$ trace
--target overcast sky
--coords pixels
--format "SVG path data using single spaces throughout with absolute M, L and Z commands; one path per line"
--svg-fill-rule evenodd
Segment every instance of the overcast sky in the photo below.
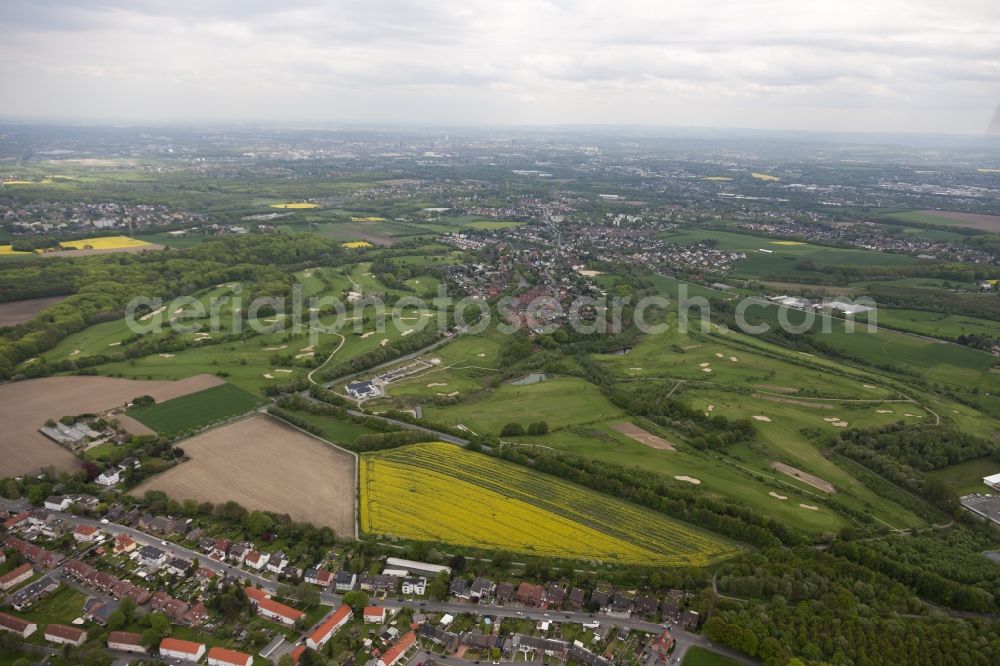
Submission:
M 3 0 L 0 18 L 0 116 L 45 119 L 160 121 L 240 120 L 463 124 L 546 124 L 591 123 L 827 130 L 980 133 L 986 130 L 1000 102 L 1000 3 L 995 0 L 735 0 L 206 0 Z

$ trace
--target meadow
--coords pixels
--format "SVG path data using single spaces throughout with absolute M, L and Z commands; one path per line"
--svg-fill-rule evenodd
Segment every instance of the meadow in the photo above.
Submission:
M 152 405 L 131 407 L 126 413 L 163 436 L 169 437 L 184 432 L 202 428 L 210 424 L 222 421 L 249 412 L 260 404 L 259 398 L 232 384 L 221 385 Z
M 642 564 L 657 566 L 703 566 L 740 553 L 739 546 L 657 513 L 528 469 L 440 442 L 408 446 L 361 457 L 361 529 L 365 533 L 577 560 Z
M 536 383 L 525 385 L 505 384 L 494 390 L 478 394 L 467 401 L 448 407 L 428 405 L 424 409 L 425 416 L 432 421 L 465 426 L 479 435 L 498 434 L 505 424 L 515 421 L 526 427 L 533 422 L 545 421 L 553 429 L 608 419 L 622 415 L 622 411 L 610 403 L 597 387 L 577 377 L 552 377 Z

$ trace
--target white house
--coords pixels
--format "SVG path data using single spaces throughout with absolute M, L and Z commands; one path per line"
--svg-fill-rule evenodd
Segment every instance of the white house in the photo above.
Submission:
M 207 647 L 203 644 L 169 637 L 165 637 L 161 642 L 159 648 L 160 656 L 170 659 L 174 659 L 195 662 L 199 661 L 205 653 Z
M 100 485 L 109 487 L 118 484 L 121 480 L 120 469 L 116 468 L 113 470 L 108 470 L 99 475 L 95 480 L 96 483 Z

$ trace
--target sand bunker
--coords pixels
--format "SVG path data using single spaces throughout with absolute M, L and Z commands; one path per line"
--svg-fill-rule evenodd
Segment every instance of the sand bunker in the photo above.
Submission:
M 280 369 L 275 369 L 274 372 L 283 373 L 291 373 L 294 371 L 290 369 L 282 369 L 278 368 Z
M 714 411 L 715 407 L 715 406 L 711 404 L 707 406 L 707 411 L 710 412 Z
M 276 346 L 263 348 L 264 351 L 275 351 L 282 350 L 287 348 L 287 345 L 279 345 L 281 346 Z
M 374 334 L 376 332 L 374 331 L 370 331 L 368 332 L 364 333 L 360 336 L 363 340 L 364 339 Z
M 478 356 L 476 357 L 483 358 L 487 355 L 484 353 L 480 353 L 476 355 Z
M 166 353 L 160 353 L 159 356 L 166 359 L 174 357 L 174 354 Z
M 758 420 L 756 421 L 771 422 L 772 421 L 770 417 L 763 415 L 755 415 L 754 414 L 753 419 Z
M 801 508 L 810 510 L 814 511 L 818 511 L 818 507 L 814 505 L 805 504 L 803 503 L 798 504 Z
M 677 475 L 673 478 L 680 481 L 684 481 L 696 485 L 700 485 L 701 481 L 696 478 L 684 475 Z
M 70 353 L 70 356 L 75 356 L 80 354 L 81 352 L 81 350 L 77 349 Z
M 787 496 L 781 495 L 773 491 L 772 491 L 768 494 L 772 497 L 776 498 L 780 500 L 787 500 L 788 498 Z
M 707 367 L 706 368 L 702 368 L 702 371 L 706 373 L 711 373 L 712 371 L 712 369 Z
M 867 389 L 876 389 L 877 387 L 873 385 L 867 384 L 862 384 L 863 387 Z
M 877 409 L 876 412 L 880 414 L 889 414 L 893 413 L 892 410 L 882 409 Z
M 825 416 L 824 421 L 830 422 L 834 422 L 842 420 L 838 417 L 826 417 Z
M 705 362 L 698 365 L 703 368 L 707 367 L 711 366 L 709 362 Z
M 263 373 L 263 377 L 269 379 L 274 379 L 274 377 L 273 375 L 269 373 L 265 373 L 264 375 Z
M 738 358 L 736 357 L 730 356 L 729 359 L 732 362 L 738 362 Z
M 380 342 L 380 346 L 384 347 L 388 344 L 389 340 L 390 339 L 382 339 Z
M 314 357 L 316 352 L 312 351 L 308 351 L 310 352 L 306 352 L 295 355 L 296 360 L 297 359 L 309 357 Z
M 724 354 L 720 352 L 716 352 L 715 355 L 716 357 L 720 358 L 724 358 L 725 355 Z
M 426 387 L 430 388 L 443 386 L 447 386 L 447 383 L 435 382 L 430 383 L 426 384 Z
M 300 352 L 305 352 L 312 351 L 315 349 L 315 345 L 311 345 L 311 346 L 304 347 L 299 349 Z
M 413 333 L 413 329 L 407 329 L 401 333 L 401 337 L 405 337 Z
M 119 346 L 123 343 L 120 341 L 119 342 L 109 343 L 109 347 Z
M 849 423 L 847 421 L 839 420 L 831 423 L 831 425 L 835 426 L 836 427 L 848 427 Z
M 144 315 L 139 318 L 140 321 L 146 321 L 159 314 L 166 310 L 166 307 L 164 306 Z

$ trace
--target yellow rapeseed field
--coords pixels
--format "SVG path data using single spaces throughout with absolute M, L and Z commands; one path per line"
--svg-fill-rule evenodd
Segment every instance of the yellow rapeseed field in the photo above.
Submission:
M 771 244 L 786 246 L 796 246 L 803 245 L 806 243 L 795 241 L 771 241 Z
M 767 181 L 777 181 L 781 179 L 779 177 L 768 174 L 756 172 L 752 172 L 751 174 L 754 178 Z
M 270 207 L 282 209 L 310 209 L 319 207 L 318 204 L 307 202 L 287 202 L 289 203 L 271 204 Z
M 352 241 L 348 242 L 342 243 L 342 247 L 354 249 L 359 248 L 367 248 L 372 247 L 372 244 L 366 241 Z
M 670 566 L 701 566 L 737 554 L 741 547 L 666 516 L 514 464 L 439 442 L 415 445 L 364 455 L 360 465 L 361 529 L 366 533 L 579 560 Z
M 352 222 L 373 222 L 384 221 L 386 218 L 375 216 L 353 216 L 350 218 Z
M 13 250 L 11 245 L 0 245 L 0 256 L 19 255 L 30 254 L 26 252 L 16 251 Z
M 84 249 L 107 250 L 148 246 L 152 243 L 120 235 L 114 236 L 91 238 L 61 242 L 60 246 L 65 249 Z

